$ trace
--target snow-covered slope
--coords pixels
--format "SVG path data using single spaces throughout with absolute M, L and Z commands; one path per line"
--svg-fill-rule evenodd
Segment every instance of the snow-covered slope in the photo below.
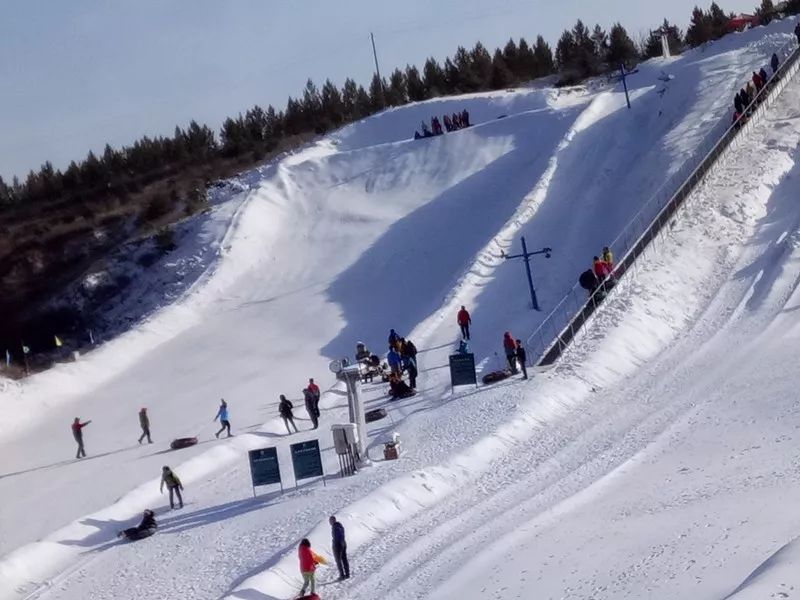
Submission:
M 521 572 L 539 568 L 549 597 L 611 594 L 610 572 L 627 557 L 667 570 L 678 563 L 637 555 L 646 541 L 624 517 L 637 507 L 621 506 L 626 470 L 638 452 L 657 454 L 668 426 L 689 437 L 706 435 L 706 428 L 680 427 L 680 416 L 721 389 L 703 358 L 748 338 L 733 326 L 753 314 L 754 322 L 780 325 L 781 305 L 764 302 L 770 274 L 746 268 L 773 233 L 754 222 L 778 179 L 791 168 L 797 136 L 795 83 L 775 124 L 765 124 L 694 207 L 694 218 L 605 312 L 591 343 L 571 355 L 559 371 L 485 390 L 448 393 L 445 361 L 456 337 L 455 310 L 462 303 L 473 309 L 473 347 L 485 370 L 494 364 L 504 329 L 525 336 L 543 316 L 529 310 L 521 264 L 504 263 L 500 255 L 524 233 L 532 246 L 553 246 L 554 258 L 534 264 L 541 304 L 552 307 L 602 246 L 614 239 L 642 204 L 728 116 L 733 91 L 787 39 L 794 20 L 733 36 L 669 62 L 652 61 L 632 79 L 634 107 L 628 112 L 618 88 L 557 92 L 537 89 L 426 103 L 384 113 L 260 171 L 261 183 L 233 214 L 220 263 L 182 301 L 84 361 L 37 377 L 0 397 L 17 420 L 1 427 L 0 598 L 35 595 L 50 598 L 182 597 L 288 598 L 297 584 L 294 545 L 305 534 L 322 550 L 327 545 L 326 515 L 338 511 L 347 524 L 357 578 L 342 588 L 326 587 L 324 598 L 423 597 L 437 585 L 436 597 L 515 597 L 507 579 L 530 581 Z M 250 500 L 245 450 L 275 443 L 288 466 L 288 442 L 320 436 L 329 469 L 334 470 L 328 425 L 347 418 L 340 390 L 325 394 L 322 430 L 286 437 L 275 418 L 280 392 L 296 399 L 309 376 L 328 386 L 327 361 L 350 352 L 359 338 L 381 351 L 389 326 L 408 333 L 420 349 L 420 396 L 390 406 L 390 421 L 373 424 L 370 457 L 390 432 L 399 429 L 407 449 L 400 461 L 375 464 L 355 477 Z M 476 127 L 430 140 L 403 140 L 423 115 L 453 110 L 468 102 Z M 147 506 L 158 506 L 162 531 L 145 543 L 124 546 L 114 541 L 119 525 Z M 162 513 L 155 479 L 166 462 L 183 475 L 189 504 L 181 513 Z M 216 442 L 211 421 L 220 396 L 229 401 L 236 439 Z M 73 462 L 69 424 L 75 415 L 94 421 L 86 430 L 88 460 Z M 157 446 L 138 447 L 137 409 L 149 406 Z M 755 291 L 733 321 L 725 303 L 757 278 Z M 199 434 L 202 444 L 177 454 L 164 451 L 168 439 Z M 654 476 L 635 488 L 642 506 L 657 514 L 646 501 L 666 482 Z M 631 597 L 644 597 L 631 568 L 614 581 Z M 503 575 L 501 583 L 472 581 L 476 565 Z M 383 385 L 365 388 L 370 407 L 385 404 Z M 705 476 L 680 474 L 690 498 Z M 774 215 L 791 219 L 794 213 L 773 193 Z M 528 563 L 503 570 L 511 548 Z M 593 504 L 605 493 L 604 517 L 593 522 Z M 719 333 L 699 354 L 702 330 Z M 577 560 L 590 547 L 604 563 Z M 675 455 L 664 454 L 663 473 L 673 468 Z M 29 519 L 30 509 L 45 499 L 48 506 Z M 688 512 L 665 526 L 672 535 Z M 645 524 L 649 533 L 664 522 L 655 517 Z M 687 587 L 692 580 L 681 575 L 674 585 Z M 733 198 L 722 203 L 720 188 Z

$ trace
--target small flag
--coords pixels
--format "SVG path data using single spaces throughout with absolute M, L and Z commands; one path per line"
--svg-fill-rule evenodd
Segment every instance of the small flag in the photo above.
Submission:
M 11 354 L 9 350 L 7 348 L 5 352 L 6 356 L 6 367 L 10 367 L 11 363 Z
M 27 355 L 28 354 L 30 353 L 30 348 L 27 346 L 23 344 L 22 347 L 23 353 Z
M 55 346 L 58 348 L 62 347 L 63 345 L 62 341 L 60 339 L 56 334 L 54 337 Z

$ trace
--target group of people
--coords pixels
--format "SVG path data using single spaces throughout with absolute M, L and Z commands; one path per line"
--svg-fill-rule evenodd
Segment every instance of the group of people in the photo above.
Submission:
M 745 86 L 742 87 L 736 94 L 734 98 L 734 112 L 732 122 L 739 128 L 747 118 L 751 114 L 755 104 L 761 103 L 762 98 L 759 94 L 770 82 L 770 77 L 765 68 L 763 67 L 758 71 L 753 71 L 752 76 Z M 775 76 L 780 66 L 780 62 L 777 53 L 773 53 L 770 62 L 773 77 Z M 795 33 L 797 34 L 799 30 L 796 28 Z
M 455 112 L 451 115 L 445 114 L 441 121 L 438 116 L 433 116 L 430 121 L 430 128 L 425 121 L 421 121 L 421 131 L 415 131 L 414 139 L 426 138 L 441 135 L 446 132 L 450 132 L 469 127 L 470 125 L 470 115 L 466 108 L 460 112 Z
M 317 429 L 319 425 L 319 419 L 321 415 L 319 406 L 321 395 L 320 389 L 312 377 L 310 378 L 307 387 L 302 390 L 303 398 L 306 410 L 312 423 L 312 429 Z M 285 395 L 281 394 L 278 408 L 279 414 L 283 421 L 289 435 L 292 433 L 291 427 L 297 433 L 298 429 L 294 421 L 293 404 Z
M 603 290 L 609 289 L 613 287 L 614 279 L 614 260 L 612 252 L 608 246 L 604 247 L 600 256 L 593 256 L 592 268 L 581 273 L 579 277 L 579 285 L 591 294 L 602 287 Z
M 528 380 L 527 367 L 527 356 L 526 351 L 520 339 L 515 339 L 509 331 L 505 331 L 503 338 L 503 346 L 509 367 L 512 375 L 517 375 L 520 369 L 523 375 L 522 379 Z
M 417 359 L 417 349 L 413 342 L 397 334 L 396 329 L 391 329 L 388 338 L 388 346 L 387 361 L 390 372 L 388 377 L 389 387 L 389 394 L 392 399 L 401 399 L 416 395 L 416 382 L 418 374 Z M 405 373 L 408 377 L 408 384 L 402 379 Z
M 300 597 L 310 598 L 304 595 L 308 589 L 311 598 L 315 598 L 316 580 L 316 569 L 319 564 L 327 564 L 327 560 L 312 550 L 310 541 L 305 537 L 300 543 L 298 549 L 299 567 L 303 582 Z M 350 567 L 347 552 L 346 536 L 344 526 L 335 516 L 329 516 L 329 522 L 331 529 L 331 547 L 339 575 L 338 581 L 342 581 L 350 578 Z

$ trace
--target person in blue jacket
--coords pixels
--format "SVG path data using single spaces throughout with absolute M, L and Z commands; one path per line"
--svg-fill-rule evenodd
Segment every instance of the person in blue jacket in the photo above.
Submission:
M 400 337 L 393 328 L 392 330 L 391 328 L 388 338 L 388 342 L 391 348 L 396 348 L 397 344 L 400 339 Z
M 399 376 L 402 371 L 402 358 L 399 352 L 398 353 L 394 346 L 390 346 L 389 351 L 387 355 L 387 361 L 392 372 Z
M 221 403 L 218 411 L 213 421 L 219 420 L 221 424 L 221 429 L 215 433 L 215 437 L 219 438 L 219 436 L 223 431 L 227 430 L 227 437 L 231 437 L 231 428 L 229 420 L 227 404 L 225 400 L 221 399 Z
M 335 516 L 330 516 L 329 521 L 331 526 L 332 538 L 332 550 L 339 573 L 339 580 L 350 579 L 350 570 L 346 544 L 345 530 L 342 524 L 338 522 Z

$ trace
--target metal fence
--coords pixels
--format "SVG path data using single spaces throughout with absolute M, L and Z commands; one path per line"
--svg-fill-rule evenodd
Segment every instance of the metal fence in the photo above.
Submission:
M 710 130 L 705 140 L 674 174 L 647 200 L 609 246 L 616 256 L 622 257 L 615 265 L 612 277 L 617 283 L 628 272 L 638 258 L 658 236 L 664 236 L 664 229 L 674 218 L 687 199 L 726 152 L 734 140 L 751 129 L 755 121 L 777 98 L 800 67 L 800 54 L 794 39 L 776 51 L 781 62 L 777 72 L 769 79 L 768 83 L 755 97 L 745 112 L 747 119 L 731 125 L 725 117 Z M 543 367 L 552 366 L 574 340 L 601 304 L 614 291 L 600 288 L 587 297 L 587 292 L 576 283 L 527 339 L 528 354 L 532 364 Z

